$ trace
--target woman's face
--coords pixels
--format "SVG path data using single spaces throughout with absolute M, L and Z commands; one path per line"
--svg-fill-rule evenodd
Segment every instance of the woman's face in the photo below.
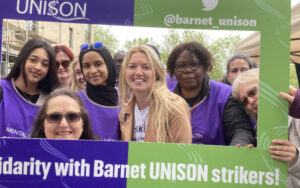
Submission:
M 243 106 L 251 113 L 256 116 L 258 112 L 258 84 L 257 82 L 253 82 L 251 83 L 243 83 L 239 84 L 239 90 L 240 100 Z
M 71 61 L 67 54 L 63 51 L 59 51 L 56 55 L 56 62 L 57 70 L 57 74 L 60 84 L 61 87 L 69 88 L 71 81 L 71 69 L 70 67 Z
M 74 140 L 79 139 L 82 134 L 83 130 L 83 122 L 82 117 L 80 111 L 80 107 L 77 101 L 67 96 L 58 96 L 49 100 L 48 105 L 46 111 L 46 117 L 44 121 L 44 131 L 46 138 L 51 139 L 67 139 Z
M 176 61 L 175 62 L 175 76 L 179 83 L 182 89 L 189 91 L 196 90 L 200 88 L 198 87 L 202 87 L 202 81 L 205 75 L 206 75 L 206 71 L 204 69 L 201 65 L 197 57 L 192 53 L 187 51 L 183 51 L 178 57 Z
M 82 60 L 82 67 L 84 76 L 86 80 L 86 81 L 95 86 L 102 85 L 106 86 L 107 85 L 108 73 L 107 67 L 105 63 L 104 59 L 98 52 L 92 51 L 88 51 L 90 52 L 85 53 Z
M 125 78 L 128 85 L 132 90 L 135 94 L 141 93 L 145 94 L 149 93 L 154 82 L 154 77 L 152 67 L 148 59 L 146 54 L 142 52 L 134 52 L 131 56 L 127 67 L 125 71 Z
M 227 77 L 227 78 L 231 85 L 233 84 L 233 82 L 238 75 L 245 71 L 249 70 L 250 68 L 248 62 L 243 59 L 234 59 L 234 60 L 230 62 L 229 67 L 229 71 Z
M 27 83 L 32 84 L 37 84 L 46 77 L 47 74 L 49 69 L 49 60 L 47 51 L 43 48 L 36 48 L 30 53 L 26 60 L 24 68 L 25 68 L 25 74 L 27 81 Z
M 79 65 L 79 62 L 77 61 L 74 66 L 74 70 L 75 78 L 76 82 L 80 89 L 82 89 L 86 88 L 86 80 L 84 78 Z

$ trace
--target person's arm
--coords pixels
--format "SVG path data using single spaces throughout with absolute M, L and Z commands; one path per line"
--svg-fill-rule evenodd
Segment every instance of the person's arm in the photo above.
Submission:
M 276 145 L 269 146 L 269 151 L 271 154 L 271 158 L 277 160 L 285 162 L 289 163 L 288 164 L 288 173 L 293 176 L 299 180 L 300 178 L 300 166 L 299 151 L 299 147 L 297 147 L 291 142 L 287 140 L 279 139 L 275 139 L 277 140 L 272 140 L 272 143 Z
M 299 120 L 300 116 L 300 92 L 299 88 L 296 92 L 294 100 L 291 104 L 289 111 L 290 116 L 295 117 L 293 118 L 298 118 Z
M 292 86 L 290 86 L 289 90 L 289 94 L 284 93 L 280 92 L 280 97 L 286 100 L 290 103 L 289 114 L 291 116 L 295 118 L 300 118 L 300 90 L 295 88 Z
M 288 164 L 288 173 L 292 176 L 299 180 L 300 178 L 300 167 L 299 150 L 300 148 L 295 146 L 294 144 L 287 140 L 279 139 L 277 140 L 272 140 L 272 143 L 277 145 L 275 145 L 269 146 L 269 151 L 271 154 L 271 158 L 277 160 L 285 162 L 289 163 Z
M 227 141 L 229 145 L 234 146 L 246 146 L 250 144 L 255 145 L 255 132 L 248 115 L 246 113 L 242 106 L 234 97 L 230 96 L 225 106 L 223 114 L 223 119 L 224 129 Z
M 289 165 L 288 172 L 290 174 L 298 179 L 300 179 L 300 162 L 299 153 L 300 147 L 296 147 L 297 151 L 297 153 L 293 164 L 291 165 Z

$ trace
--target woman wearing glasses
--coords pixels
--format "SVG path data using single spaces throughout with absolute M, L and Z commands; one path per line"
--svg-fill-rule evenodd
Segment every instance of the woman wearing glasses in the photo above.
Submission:
M 188 42 L 179 45 L 172 50 L 167 62 L 167 69 L 170 75 L 171 76 L 175 76 L 178 82 L 174 92 L 183 97 L 190 106 L 191 121 L 193 136 L 193 143 L 200 144 L 223 145 L 242 145 L 253 144 L 255 140 L 255 134 L 248 117 L 243 110 L 240 104 L 231 97 L 231 87 L 227 85 L 210 80 L 208 74 L 212 69 L 213 58 L 208 50 L 198 42 Z
M 71 70 L 70 65 L 74 58 L 74 54 L 73 53 L 67 46 L 63 45 L 55 45 L 54 48 L 56 61 L 57 71 L 57 76 L 59 80 L 60 84 L 60 86 L 58 87 L 65 88 L 70 88 L 72 79 L 71 74 Z
M 114 63 L 111 55 L 109 51 L 100 41 L 92 45 L 86 44 L 82 45 L 79 57 L 79 61 L 82 72 L 85 79 L 87 83 L 86 89 L 78 92 L 88 112 L 91 119 L 92 125 L 93 133 L 98 136 L 103 140 L 120 140 L 120 132 L 118 116 L 119 109 L 118 104 L 118 99 L 117 90 L 115 89 L 116 77 L 116 71 Z
M 47 95 L 58 86 L 58 81 L 56 73 L 55 58 L 54 52 L 51 46 L 45 41 L 38 39 L 31 39 L 22 48 L 12 69 L 5 79 L 1 80 L 0 86 L 0 93 L 2 93 L 2 99 L 0 99 L 0 137 L 28 137 L 29 129 L 39 108 L 44 102 L 46 95 Z
M 122 109 L 119 116 L 121 127 L 121 137 L 122 141 L 155 142 L 182 143 L 191 143 L 192 139 L 190 122 L 187 104 L 185 102 L 182 98 L 175 94 L 174 94 L 167 89 L 165 71 L 163 66 L 154 50 L 148 46 L 140 46 L 134 47 L 127 52 L 121 69 L 119 81 L 122 105 Z
M 68 139 L 72 140 L 83 139 L 98 139 L 92 132 L 89 118 L 87 113 L 79 96 L 75 93 L 68 89 L 62 88 L 54 91 L 48 96 L 37 117 L 31 134 L 31 138 L 37 138 L 60 139 Z

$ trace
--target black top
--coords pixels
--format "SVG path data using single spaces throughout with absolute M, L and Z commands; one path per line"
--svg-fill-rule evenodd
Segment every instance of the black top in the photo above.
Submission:
M 223 117 L 223 123 L 226 136 L 229 145 L 235 146 L 235 145 L 239 144 L 242 146 L 244 146 L 248 144 L 252 144 L 256 147 L 256 134 L 254 129 L 251 123 L 250 118 L 247 114 L 242 105 L 232 96 L 230 96 L 227 101 L 224 108 Z
M 19 95 L 20 94 L 28 101 L 35 104 L 37 101 L 39 97 L 39 94 L 33 95 L 31 95 L 23 91 L 17 87 L 16 86 L 18 93 L 19 91 Z

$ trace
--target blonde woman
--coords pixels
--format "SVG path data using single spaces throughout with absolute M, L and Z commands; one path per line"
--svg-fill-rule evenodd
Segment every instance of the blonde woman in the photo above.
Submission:
M 166 84 L 166 79 L 165 70 L 156 53 L 150 47 L 143 45 L 132 48 L 126 55 L 121 69 L 119 81 L 120 87 L 120 93 L 122 108 L 119 117 L 121 128 L 121 141 L 155 142 L 184 143 L 188 144 L 192 142 L 192 133 L 188 107 L 184 99 L 168 90 Z
M 77 58 L 76 57 L 74 61 L 72 61 L 71 67 L 72 77 L 71 90 L 76 91 L 78 91 L 86 88 L 86 81 L 82 73 L 79 63 L 79 59 Z

